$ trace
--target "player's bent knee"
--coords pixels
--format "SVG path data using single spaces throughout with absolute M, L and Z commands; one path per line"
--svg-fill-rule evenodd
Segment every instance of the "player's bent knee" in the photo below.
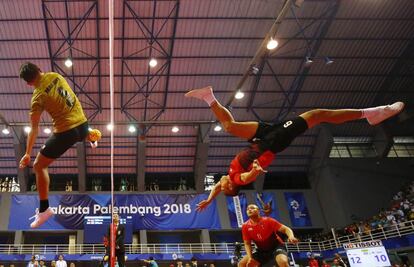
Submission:
M 320 109 L 315 109 L 310 111 L 309 111 L 302 114 L 300 116 L 305 119 L 307 123 L 309 128 L 311 128 L 319 124 L 323 119 L 326 115 L 326 110 Z
M 279 267 L 288 267 L 289 265 L 288 257 L 287 256 L 283 254 L 280 254 L 276 256 L 276 259 L 275 259 Z
M 36 159 L 33 164 L 33 170 L 36 172 L 38 172 L 45 168 L 41 162 L 41 161 L 36 158 Z
M 231 134 L 233 133 L 234 129 L 233 125 L 234 127 L 234 125 L 232 121 L 225 121 L 227 122 L 222 122 L 222 125 L 225 131 Z
M 47 168 L 50 164 L 50 163 L 54 161 L 54 159 L 51 159 L 46 157 L 39 153 L 35 160 L 33 164 L 33 168 L 35 172 L 37 172 L 42 171 L 42 170 Z

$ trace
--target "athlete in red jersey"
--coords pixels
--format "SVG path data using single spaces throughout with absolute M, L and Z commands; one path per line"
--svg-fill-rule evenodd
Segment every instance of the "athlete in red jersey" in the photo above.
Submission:
M 363 118 L 366 118 L 371 125 L 375 125 L 401 112 L 404 107 L 404 103 L 398 102 L 391 105 L 362 109 L 341 109 L 337 110 L 321 109 L 315 109 L 304 113 L 293 119 L 277 124 L 270 124 L 255 122 L 239 122 L 235 121 L 231 113 L 217 101 L 213 93 L 212 87 L 209 86 L 204 88 L 192 90 L 186 93 L 186 97 L 193 97 L 207 102 L 211 109 L 226 131 L 235 136 L 248 140 L 252 145 L 238 153 L 231 163 L 228 174 L 222 177 L 219 182 L 215 185 L 208 198 L 198 203 L 197 210 L 202 210 L 207 207 L 218 194 L 222 191 L 227 195 L 237 195 L 241 186 L 251 183 L 256 180 L 257 176 L 265 172 L 264 168 L 268 166 L 274 158 L 276 153 L 283 151 L 296 137 L 306 131 L 306 130 L 324 122 L 338 124 Z
M 308 263 L 309 265 L 309 267 L 319 267 L 319 263 L 317 259 L 316 260 L 314 255 L 311 255 Z
M 297 243 L 298 241 L 295 237 L 292 230 L 271 217 L 261 217 L 258 206 L 251 204 L 247 206 L 247 214 L 249 218 L 242 226 L 242 235 L 245 247 L 246 255 L 239 263 L 238 267 L 243 267 L 247 266 L 252 267 L 263 265 L 273 259 L 274 259 L 278 267 L 285 267 L 289 266 L 287 254 L 282 239 L 278 236 L 277 232 L 284 233 L 288 238 L 288 242 Z M 257 250 L 253 253 L 251 244 L 252 240 L 256 244 Z

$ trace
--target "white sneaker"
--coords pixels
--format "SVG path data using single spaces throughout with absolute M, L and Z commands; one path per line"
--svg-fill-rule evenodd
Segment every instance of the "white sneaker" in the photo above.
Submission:
M 207 96 L 209 95 L 213 95 L 212 88 L 211 86 L 209 86 L 202 88 L 198 89 L 194 89 L 190 91 L 185 94 L 185 97 L 193 97 L 202 100 Z
M 402 102 L 396 102 L 391 105 L 389 105 L 385 106 L 381 109 L 374 115 L 367 119 L 370 125 L 376 125 L 387 119 L 400 113 L 404 108 L 405 104 Z
M 53 210 L 49 207 L 48 209 L 43 212 L 39 213 L 39 211 L 40 210 L 36 209 L 36 214 L 34 217 L 35 219 L 30 225 L 31 228 L 37 228 L 41 226 L 44 223 L 52 216 L 54 215 L 54 214 Z

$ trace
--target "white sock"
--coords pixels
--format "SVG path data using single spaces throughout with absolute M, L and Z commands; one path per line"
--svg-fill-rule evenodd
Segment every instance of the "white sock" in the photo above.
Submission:
M 203 100 L 207 102 L 210 107 L 214 102 L 216 102 L 217 101 L 213 93 L 209 94 L 208 94 L 204 96 L 203 95 Z
M 377 115 L 379 111 L 380 111 L 387 106 L 378 106 L 376 107 L 361 109 L 362 115 L 361 113 L 361 118 L 368 118 Z

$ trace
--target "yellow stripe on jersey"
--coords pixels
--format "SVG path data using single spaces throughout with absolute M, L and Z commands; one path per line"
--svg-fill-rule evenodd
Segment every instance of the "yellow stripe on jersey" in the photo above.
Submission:
M 60 133 L 76 127 L 87 121 L 87 119 L 84 113 L 81 105 L 77 97 L 66 81 L 59 73 L 49 72 L 43 74 L 39 86 L 34 89 L 31 101 L 31 109 L 30 114 L 38 113 L 42 113 L 44 110 L 49 113 L 52 118 L 54 131 L 56 133 Z

